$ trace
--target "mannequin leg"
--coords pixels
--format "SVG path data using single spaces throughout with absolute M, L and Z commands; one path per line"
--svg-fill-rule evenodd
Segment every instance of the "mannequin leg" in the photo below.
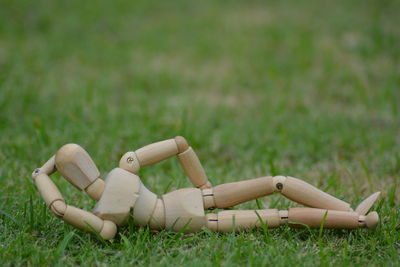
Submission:
M 276 228 L 289 222 L 289 226 L 295 228 L 301 228 L 307 226 L 311 228 L 320 228 L 323 221 L 323 228 L 328 229 L 354 229 L 364 227 L 371 229 L 375 229 L 379 221 L 379 218 L 376 212 L 372 212 L 366 216 L 364 216 L 352 211 L 343 211 L 307 208 L 291 208 L 289 211 L 273 209 L 257 210 L 228 210 L 213 214 L 206 214 L 206 227 L 212 231 L 225 232 L 244 230 L 254 229 L 262 226 L 262 224 L 266 225 L 268 229 L 272 228 Z
M 275 186 L 279 191 L 280 193 L 286 197 L 291 200 L 309 207 L 325 209 L 345 211 L 352 211 L 350 204 L 343 201 L 334 197 L 311 185 L 299 179 L 287 176 L 275 176 L 274 181 Z
M 287 221 L 287 211 L 279 211 L 276 209 L 267 209 L 263 210 L 227 210 L 212 214 L 211 213 L 206 215 L 206 227 L 212 231 L 225 232 L 230 232 L 234 229 L 235 231 L 242 230 L 248 230 L 262 226 L 260 219 L 261 217 L 263 224 L 269 228 L 276 228 L 283 224 Z
M 311 207 L 335 210 L 350 211 L 352 210 L 349 204 L 330 195 L 303 181 L 293 177 L 277 176 L 267 176 L 260 178 L 238 182 L 224 184 L 208 189 L 203 189 L 203 196 L 205 205 L 205 209 L 220 208 L 227 208 L 261 197 L 269 195 L 275 192 L 279 192 L 286 197 L 298 203 Z
M 273 179 L 272 176 L 267 176 L 254 179 L 230 183 L 222 184 L 212 188 L 208 189 L 203 189 L 202 191 L 205 207 L 205 209 L 222 208 L 226 208 L 230 207 L 261 197 L 269 195 L 274 193 Z

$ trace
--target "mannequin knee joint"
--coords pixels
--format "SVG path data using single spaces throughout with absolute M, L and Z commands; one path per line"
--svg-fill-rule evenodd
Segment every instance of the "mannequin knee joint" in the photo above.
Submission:
M 283 190 L 284 185 L 287 178 L 284 176 L 276 176 L 274 177 L 273 178 L 274 191 L 276 192 L 279 192 Z
M 178 152 L 181 153 L 187 150 L 189 147 L 188 143 L 184 137 L 180 136 L 177 136 L 174 138 L 178 148 Z

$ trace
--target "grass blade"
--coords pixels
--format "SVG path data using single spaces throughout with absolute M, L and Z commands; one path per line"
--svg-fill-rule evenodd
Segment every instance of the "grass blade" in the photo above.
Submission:
M 56 260 L 58 261 L 62 259 L 62 255 L 64 255 L 64 253 L 68 244 L 72 238 L 72 237 L 76 234 L 72 231 L 65 235 L 63 239 L 59 245 L 56 250 Z

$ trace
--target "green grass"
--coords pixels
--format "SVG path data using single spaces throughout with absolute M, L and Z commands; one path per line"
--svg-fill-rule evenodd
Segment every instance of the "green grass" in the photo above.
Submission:
M 212 266 L 249 265 L 305 266 L 312 265 L 400 265 L 400 212 L 399 208 L 400 160 L 400 38 L 399 1 L 109 1 L 86 2 L 78 1 L 14 1 L 2 0 L 0 7 L 0 265 L 53 265 L 62 264 L 107 265 L 176 265 Z M 381 222 L 377 230 L 333 231 L 295 230 L 285 227 L 276 230 L 221 234 L 205 231 L 192 235 L 182 235 L 164 231 L 157 233 L 130 225 L 121 229 L 113 242 L 100 242 L 95 236 L 77 231 L 52 215 L 41 199 L 30 177 L 32 170 L 40 166 L 62 145 L 69 142 L 79 143 L 90 153 L 104 177 L 118 162 L 124 152 L 177 135 L 184 135 L 197 152 L 213 185 L 272 174 L 283 174 L 298 177 L 356 206 L 363 199 L 375 191 L 382 190 L 382 196 L 373 208 L 380 214 Z M 166 162 L 142 169 L 140 175 L 145 184 L 159 195 L 173 189 L 190 186 L 175 158 Z M 57 174 L 54 180 L 65 196 L 67 203 L 91 210 L 95 204 L 83 193 L 77 191 Z M 284 198 L 274 195 L 244 204 L 237 208 L 287 208 L 292 204 Z

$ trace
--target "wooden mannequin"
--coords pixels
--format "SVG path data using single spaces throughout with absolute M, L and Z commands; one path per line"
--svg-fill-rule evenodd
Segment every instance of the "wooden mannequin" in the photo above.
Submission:
M 304 227 L 319 228 L 323 222 L 323 228 L 334 228 L 353 229 L 361 227 L 375 229 L 379 221 L 378 213 L 374 212 L 366 214 L 380 193 L 375 193 L 361 203 L 354 212 L 349 204 L 330 195 L 298 179 L 287 176 L 268 176 L 250 180 L 224 184 L 212 187 L 196 154 L 183 137 L 178 136 L 173 139 L 158 142 L 124 154 L 120 161 L 119 167 L 112 170 L 103 182 L 99 177 L 100 173 L 87 152 L 80 145 L 68 144 L 63 146 L 40 168 L 35 170 L 32 175 L 41 196 L 54 214 L 75 227 L 87 231 L 96 231 L 104 240 L 112 239 L 117 231 L 117 227 L 126 224 L 133 209 L 134 222 L 138 225 L 158 229 L 169 229 L 175 231 L 196 232 L 205 227 L 211 230 L 224 232 L 242 229 L 249 229 L 265 225 L 269 228 L 275 228 L 287 223 L 292 227 Z M 141 167 L 151 165 L 176 155 L 183 169 L 195 188 L 180 189 L 166 194 L 159 198 L 145 187 L 137 175 Z M 263 210 L 228 210 L 215 213 L 204 214 L 204 210 L 217 208 L 222 209 L 234 206 L 247 201 L 272 194 L 277 191 L 287 198 L 312 208 L 292 208 L 288 210 L 267 209 Z M 49 176 L 57 170 L 74 186 L 80 190 L 85 190 L 90 197 L 97 201 L 93 213 L 68 205 Z

